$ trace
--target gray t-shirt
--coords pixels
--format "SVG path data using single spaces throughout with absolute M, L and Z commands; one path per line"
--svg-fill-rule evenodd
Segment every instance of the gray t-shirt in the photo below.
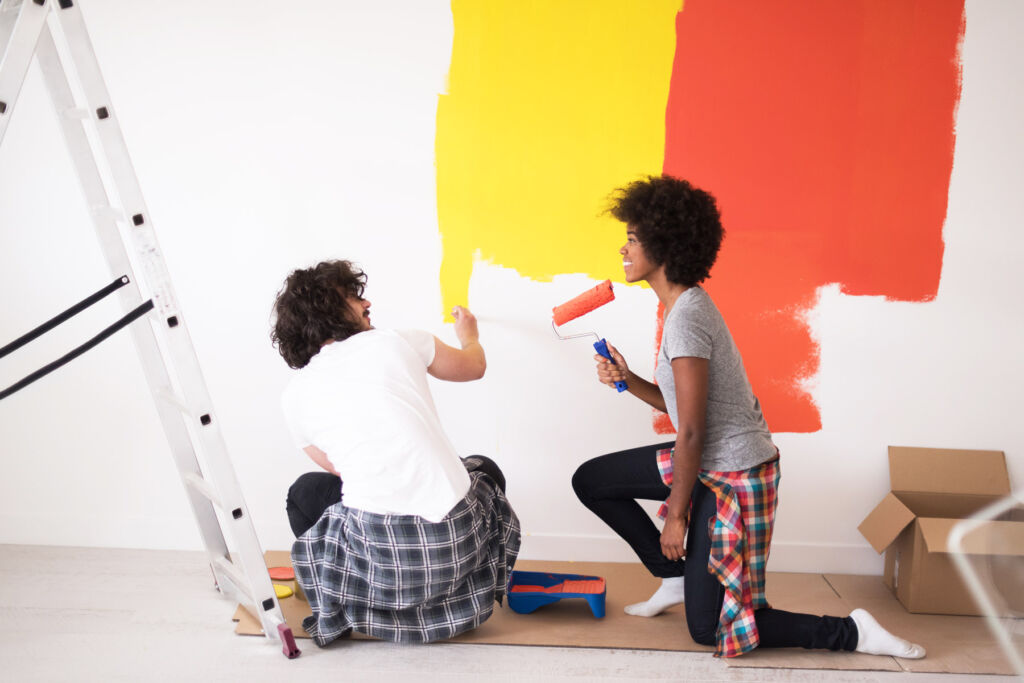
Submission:
M 678 416 L 671 360 L 680 357 L 697 357 L 709 360 L 708 398 L 706 414 L 705 438 L 701 469 L 731 471 L 749 469 L 771 459 L 777 452 L 757 399 L 753 393 L 739 352 L 721 314 L 707 293 L 701 287 L 692 287 L 680 295 L 665 317 L 662 341 L 655 371 L 655 375 L 673 425 L 678 429 Z

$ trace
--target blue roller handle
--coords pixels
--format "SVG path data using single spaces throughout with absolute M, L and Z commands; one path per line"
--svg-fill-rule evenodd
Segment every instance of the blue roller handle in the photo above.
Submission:
M 593 344 L 597 353 L 609 360 L 615 365 L 615 361 L 608 350 L 606 340 L 603 337 Z M 616 388 L 619 393 L 628 390 L 628 384 L 624 381 L 618 381 L 614 383 Z

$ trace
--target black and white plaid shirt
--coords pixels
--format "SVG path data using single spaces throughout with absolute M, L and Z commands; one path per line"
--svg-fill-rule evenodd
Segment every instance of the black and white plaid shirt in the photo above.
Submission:
M 292 560 L 296 576 L 313 610 L 302 626 L 321 647 L 352 630 L 380 639 L 398 642 L 427 642 L 446 639 L 478 626 L 491 615 L 495 601 L 502 598 L 520 546 L 519 521 L 501 490 L 482 472 L 470 472 L 471 489 L 443 520 L 434 524 L 418 516 L 376 514 L 336 504 L 327 510 L 317 523 L 293 543 Z

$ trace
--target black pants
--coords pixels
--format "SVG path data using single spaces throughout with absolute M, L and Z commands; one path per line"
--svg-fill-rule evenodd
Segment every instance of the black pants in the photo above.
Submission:
M 327 472 L 310 472 L 300 476 L 289 489 L 286 501 L 286 509 L 291 527 L 296 537 L 300 536 L 317 522 L 327 508 L 342 501 L 342 482 L 340 478 Z M 506 484 L 503 473 L 494 461 L 482 455 L 475 455 L 461 459 L 468 472 L 479 471 L 489 476 L 504 493 Z
M 685 607 L 690 636 L 699 644 L 714 646 L 725 589 L 707 570 L 711 549 L 709 522 L 717 513 L 715 494 L 698 480 L 691 494 L 692 508 L 686 543 L 686 560 L 670 561 L 661 552 L 660 531 L 635 499 L 665 500 L 671 491 L 662 481 L 657 466 L 655 452 L 660 449 L 673 447 L 674 441 L 612 453 L 592 459 L 579 466 L 573 477 L 573 487 L 581 502 L 596 514 L 627 542 L 652 574 L 661 578 L 684 576 Z M 796 647 L 854 651 L 858 639 L 856 627 L 851 618 L 799 614 L 769 608 L 754 611 L 761 647 Z

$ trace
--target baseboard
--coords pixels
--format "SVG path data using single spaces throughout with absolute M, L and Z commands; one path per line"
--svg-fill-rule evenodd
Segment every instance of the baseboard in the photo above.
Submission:
M 117 526 L 112 525 L 109 519 L 80 514 L 67 514 L 59 518 L 49 517 L 0 517 L 0 544 L 111 548 L 122 548 L 168 550 L 200 550 L 204 547 L 195 522 L 191 517 L 162 516 L 158 517 L 124 517 Z
M 883 558 L 866 544 L 861 545 L 845 544 L 776 543 L 772 544 L 768 567 L 768 571 L 791 572 L 806 572 L 875 575 L 881 575 L 883 571 Z
M 863 574 L 882 575 L 882 558 L 868 546 L 835 544 L 785 543 L 773 543 L 768 566 L 768 571 L 789 572 Z M 637 558 L 628 545 L 618 537 L 609 535 L 576 535 L 528 534 L 523 535 L 520 557 L 533 560 L 558 560 L 604 562 L 636 562 Z
M 0 544 L 55 545 L 152 549 L 198 550 L 202 548 L 195 527 L 176 518 L 156 519 L 126 519 L 121 528 L 114 530 L 99 524 L 90 524 L 90 518 L 79 517 L 67 520 L 58 533 L 39 534 L 26 519 L 0 518 Z M 882 575 L 882 558 L 868 545 L 793 543 L 773 542 L 768 567 L 769 571 Z M 536 534 L 524 533 L 519 557 L 534 560 L 611 562 L 637 562 L 636 556 L 622 539 L 610 534 L 592 535 Z

